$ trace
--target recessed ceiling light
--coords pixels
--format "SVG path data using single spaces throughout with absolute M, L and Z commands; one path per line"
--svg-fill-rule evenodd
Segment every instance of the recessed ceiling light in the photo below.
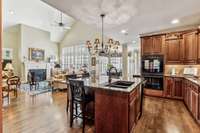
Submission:
M 13 15 L 15 13 L 13 12 L 15 11 L 11 10 L 10 9 L 9 14 Z
M 122 35 L 123 34 L 127 33 L 127 31 L 125 30 L 121 30 Z
M 177 19 L 173 19 L 171 22 L 171 24 L 178 24 L 180 21 Z

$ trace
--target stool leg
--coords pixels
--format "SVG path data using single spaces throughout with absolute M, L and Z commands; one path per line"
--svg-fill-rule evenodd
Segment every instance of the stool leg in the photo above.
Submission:
M 67 92 L 67 106 L 66 110 L 68 113 L 69 105 L 69 97 Z
M 78 115 L 78 109 L 77 102 L 75 105 L 76 115 Z
M 82 109 L 83 121 L 82 133 L 84 133 L 85 129 L 85 109 L 86 107 L 84 102 L 82 106 L 84 107 Z
M 71 100 L 70 103 L 70 127 L 72 127 L 73 121 L 73 109 L 74 111 L 73 106 L 73 100 Z

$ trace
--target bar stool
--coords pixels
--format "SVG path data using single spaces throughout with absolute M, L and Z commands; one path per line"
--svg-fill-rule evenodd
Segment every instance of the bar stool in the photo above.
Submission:
M 70 86 L 70 95 L 71 93 L 70 98 L 70 127 L 72 127 L 73 121 L 74 119 L 78 118 L 82 118 L 83 122 L 82 132 L 84 133 L 85 124 L 86 114 L 86 108 L 89 103 L 95 100 L 94 99 L 92 96 L 85 94 L 84 82 L 80 80 L 71 80 L 70 78 L 69 82 Z M 82 110 L 79 114 L 78 109 L 79 107 L 81 111 Z M 74 112 L 75 109 L 75 114 Z M 77 106 L 78 105 L 80 106 Z
M 67 94 L 67 105 L 66 110 L 68 113 L 69 105 L 69 101 L 70 103 L 69 98 L 69 92 L 70 94 L 69 87 L 70 89 L 69 84 L 69 79 L 76 79 L 77 77 L 77 75 L 75 74 L 69 74 L 71 75 L 67 75 L 65 76 L 67 85 L 68 86 L 67 89 L 68 87 Z

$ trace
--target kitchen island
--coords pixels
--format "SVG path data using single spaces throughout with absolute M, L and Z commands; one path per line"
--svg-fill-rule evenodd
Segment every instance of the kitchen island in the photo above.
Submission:
M 95 90 L 95 129 L 96 133 L 130 133 L 134 131 L 134 128 L 136 124 L 139 119 L 142 112 L 142 87 L 143 79 L 139 78 L 129 78 L 125 80 L 114 79 L 113 78 L 111 83 L 110 84 L 106 83 L 108 82 L 108 77 L 103 76 L 105 77 L 101 77 L 93 83 L 90 79 L 85 79 L 84 83 L 86 87 L 89 87 Z

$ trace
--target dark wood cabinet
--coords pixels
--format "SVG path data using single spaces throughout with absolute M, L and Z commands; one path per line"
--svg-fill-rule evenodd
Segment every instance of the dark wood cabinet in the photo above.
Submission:
M 129 131 L 132 132 L 133 132 L 134 128 L 136 125 L 137 118 L 136 113 L 137 99 L 135 96 L 130 102 L 129 107 L 130 118 L 129 121 Z
M 183 89 L 183 99 L 186 105 L 187 101 L 187 80 L 183 80 L 183 87 L 182 85 Z
M 142 39 L 141 37 L 141 42 L 142 48 L 141 46 L 142 50 L 142 55 L 147 55 L 152 53 L 153 45 L 153 41 L 152 37 L 143 37 Z
M 182 90 L 182 78 L 174 78 L 174 82 L 172 83 L 174 83 L 172 91 L 172 97 L 178 99 L 182 99 L 183 97 L 182 93 L 183 95 Z
M 164 35 L 158 35 L 160 36 L 156 36 L 142 37 L 141 39 L 142 51 L 142 55 L 146 55 L 157 54 L 163 54 L 163 45 Z
M 165 85 L 164 89 L 164 93 L 165 97 L 170 97 L 168 98 L 172 97 L 173 81 L 173 78 L 169 77 L 165 77 L 164 82 L 164 87 Z
M 200 125 L 200 91 L 199 89 L 199 93 L 198 104 L 198 121 Z
M 163 36 L 153 36 L 153 49 L 152 47 L 153 51 L 152 49 L 153 53 L 158 54 L 162 54 L 162 48 L 163 40 Z
M 170 33 L 172 34 L 167 34 L 166 36 L 165 47 L 166 63 L 167 64 L 181 64 L 183 62 L 184 50 L 183 52 L 184 47 L 181 34 L 179 33 Z
M 191 111 L 191 85 L 190 81 L 186 80 L 185 82 L 184 95 L 184 101 L 189 110 Z
M 164 93 L 165 91 L 165 97 L 177 99 L 181 99 L 183 98 L 182 87 L 182 78 L 169 77 L 165 77 L 165 88 Z
M 200 63 L 200 32 L 198 35 L 198 56 L 197 59 L 199 65 Z
M 197 120 L 198 118 L 198 93 L 196 92 L 192 89 L 191 92 L 191 111 L 193 115 Z
M 200 109 L 199 104 L 199 86 L 195 84 L 190 81 L 186 80 L 185 82 L 184 80 L 184 84 L 185 84 L 183 89 L 184 91 L 184 101 L 187 107 L 195 119 L 198 121 L 199 117 L 199 107 Z
M 193 64 L 197 63 L 197 36 L 198 38 L 197 33 L 197 31 L 192 31 L 194 32 L 191 32 L 183 34 L 183 41 L 185 49 L 184 58 L 184 63 L 189 64 Z
M 124 92 L 108 90 L 100 89 L 95 90 L 95 127 L 96 133 L 132 133 L 136 124 L 138 120 L 138 116 L 139 116 L 141 112 L 141 108 L 138 107 L 141 105 L 141 99 L 140 101 L 141 95 L 141 85 L 139 85 L 130 92 L 124 93 Z

